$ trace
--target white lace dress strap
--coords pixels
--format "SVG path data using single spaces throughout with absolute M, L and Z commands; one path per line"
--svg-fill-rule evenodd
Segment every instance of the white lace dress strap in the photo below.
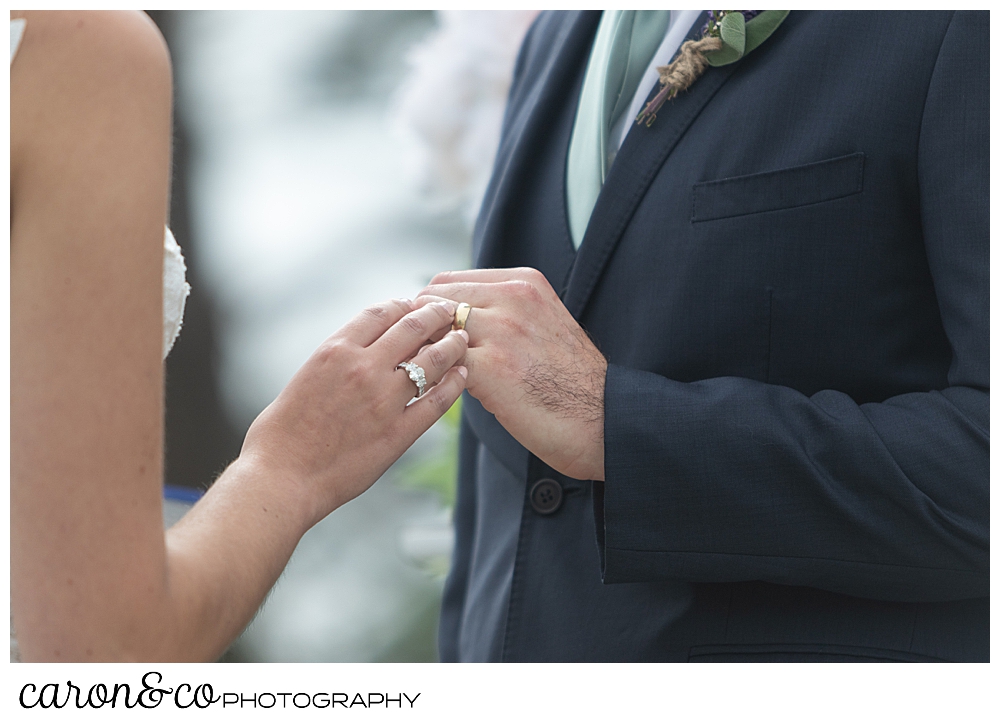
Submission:
M 189 296 L 191 288 L 186 279 L 186 265 L 181 249 L 169 228 L 165 228 L 163 282 L 163 358 L 168 355 L 181 329 L 187 297 Z
M 26 24 L 26 20 L 22 18 L 10 20 L 10 60 L 12 62 L 19 46 Z

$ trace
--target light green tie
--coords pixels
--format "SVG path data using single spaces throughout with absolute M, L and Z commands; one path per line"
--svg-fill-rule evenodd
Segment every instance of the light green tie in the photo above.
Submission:
M 613 151 L 608 142 L 609 133 L 616 121 L 630 106 L 639 82 L 663 39 L 669 25 L 670 11 L 605 10 L 602 16 L 588 63 L 568 153 L 567 168 L 567 203 L 570 232 L 575 248 L 579 248 L 613 157 Z

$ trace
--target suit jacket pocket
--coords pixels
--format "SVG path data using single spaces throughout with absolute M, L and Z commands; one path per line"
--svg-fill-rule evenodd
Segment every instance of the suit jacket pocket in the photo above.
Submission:
M 864 153 L 858 153 L 785 169 L 698 183 L 693 186 L 692 222 L 695 223 L 802 206 L 824 202 L 860 193 L 863 185 Z

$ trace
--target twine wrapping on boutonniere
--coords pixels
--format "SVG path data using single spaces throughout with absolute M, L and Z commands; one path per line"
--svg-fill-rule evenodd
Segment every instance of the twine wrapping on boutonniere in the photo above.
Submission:
M 636 120 L 637 125 L 644 122 L 648 128 L 656 119 L 656 114 L 666 100 L 674 98 L 678 93 L 687 89 L 697 80 L 709 65 L 716 67 L 727 65 L 740 59 L 764 42 L 777 28 L 789 14 L 789 10 L 765 11 L 743 10 L 739 11 L 711 10 L 699 40 L 688 40 L 681 45 L 677 56 L 669 65 L 658 67 L 661 89 L 643 109 Z

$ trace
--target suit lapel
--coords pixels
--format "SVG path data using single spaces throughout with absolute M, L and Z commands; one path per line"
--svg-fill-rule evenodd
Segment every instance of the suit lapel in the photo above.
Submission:
M 564 302 L 575 318 L 580 318 L 603 270 L 640 202 L 663 164 L 689 126 L 739 64 L 735 63 L 719 68 L 710 68 L 684 93 L 664 105 L 652 127 L 639 126 L 629 132 L 612 166 L 596 204 L 568 281 Z M 688 37 L 697 37 L 703 22 L 699 17 Z
M 539 23 L 553 23 L 554 28 L 539 27 L 535 45 L 546 43 L 556 48 L 533 78 L 524 78 L 518 91 L 524 98 L 509 98 L 510 116 L 504 119 L 505 126 L 489 186 L 484 195 L 484 202 L 476 223 L 473 254 L 475 265 L 480 268 L 498 266 L 504 226 L 495 220 L 503 217 L 505 207 L 523 175 L 532 172 L 537 146 L 552 132 L 551 120 L 565 103 L 577 98 L 579 93 L 578 80 L 587 61 L 600 16 L 600 11 L 578 11 L 567 13 L 551 13 L 538 19 Z M 543 46 L 534 52 L 548 52 Z

